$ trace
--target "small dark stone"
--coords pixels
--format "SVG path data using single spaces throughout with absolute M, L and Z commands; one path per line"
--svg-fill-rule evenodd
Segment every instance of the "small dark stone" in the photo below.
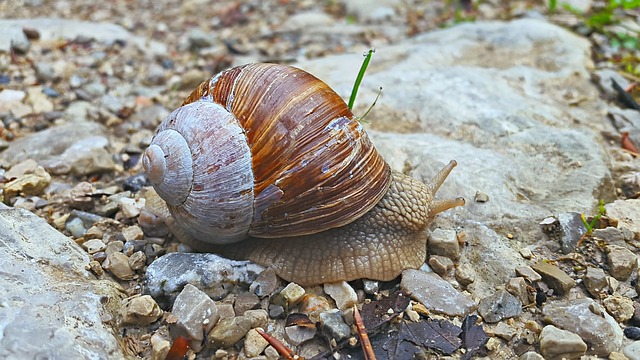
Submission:
M 634 340 L 640 340 L 640 328 L 638 327 L 631 326 L 626 328 L 625 328 L 623 332 L 625 336 L 629 339 Z
M 9 76 L 5 74 L 0 74 L 0 85 L 4 85 L 9 84 L 11 80 L 10 76 Z
M 168 59 L 163 59 L 161 63 L 161 66 L 166 69 L 173 69 L 174 67 L 174 62 Z
M 56 98 L 60 96 L 60 93 L 58 92 L 54 89 L 50 87 L 44 87 L 42 90 L 42 92 L 46 95 L 51 98 Z
M 284 307 L 280 305 L 269 304 L 269 317 L 273 319 L 281 318 L 285 318 L 285 314 Z
M 334 339 L 337 341 L 347 338 L 350 334 L 350 328 L 345 322 L 341 311 L 337 309 L 327 311 L 320 313 L 320 320 L 322 331 L 329 339 Z
M 45 120 L 50 121 L 48 122 L 61 118 L 63 115 L 63 113 L 59 111 L 50 111 L 52 112 L 47 112 L 43 113 Z
M 138 192 L 143 187 L 147 185 L 151 185 L 148 183 L 147 178 L 145 174 L 138 174 L 129 177 L 124 181 L 123 185 L 123 189 L 126 191 Z
M 495 323 L 508 318 L 519 316 L 522 312 L 521 308 L 522 304 L 519 299 L 504 290 L 502 290 L 479 301 L 478 312 L 487 323 Z
M 536 298 L 535 296 L 536 302 L 536 303 L 538 306 L 542 306 L 543 303 L 546 302 L 547 298 L 546 292 L 539 290 L 536 292 Z
M 563 254 L 568 254 L 574 251 L 580 239 L 586 230 L 580 214 L 573 212 L 568 213 L 562 213 L 558 215 L 559 224 L 559 228 L 561 232 L 560 239 Z

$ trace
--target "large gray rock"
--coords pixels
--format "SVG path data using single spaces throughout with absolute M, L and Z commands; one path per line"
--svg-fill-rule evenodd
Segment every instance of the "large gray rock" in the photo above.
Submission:
M 146 291 L 156 299 L 162 306 L 166 307 L 173 303 L 176 297 L 187 284 L 191 284 L 205 293 L 213 299 L 221 299 L 239 285 L 249 286 L 265 268 L 247 261 L 236 261 L 226 259 L 214 254 L 206 253 L 175 253 L 167 254 L 157 259 L 149 265 L 146 271 Z
M 94 39 L 99 42 L 110 43 L 117 41 L 123 41 L 130 43 L 147 52 L 151 55 L 163 55 L 167 53 L 166 45 L 158 42 L 134 35 L 121 26 L 116 24 L 91 22 L 66 19 L 48 18 L 37 18 L 33 19 L 10 19 L 0 20 L 0 52 L 4 51 L 8 51 L 11 40 L 15 41 L 18 32 L 22 34 L 22 29 L 26 27 L 37 30 L 40 35 L 40 41 L 52 41 L 62 39 L 73 40 L 79 37 L 90 38 Z
M 614 318 L 610 316 L 604 308 L 593 300 L 589 298 L 564 301 L 558 301 L 550 302 L 544 306 L 542 312 L 544 320 L 564 330 L 569 331 L 580 336 L 589 346 L 590 353 L 603 357 L 607 357 L 611 352 L 620 350 L 623 339 L 623 332 Z
M 468 295 L 457 290 L 449 283 L 434 273 L 417 270 L 409 269 L 402 272 L 401 288 L 411 294 L 411 297 L 423 304 L 429 311 L 440 314 L 444 314 L 452 316 L 463 316 L 472 312 L 477 308 L 477 304 Z
M 27 359 L 40 358 L 63 359 L 124 359 L 120 344 L 114 330 L 102 322 L 108 318 L 114 320 L 123 296 L 114 282 L 106 280 L 98 280 L 84 268 L 89 262 L 89 256 L 75 243 L 54 229 L 44 220 L 25 210 L 9 208 L 0 204 L 0 267 L 2 274 L 0 281 L 0 359 Z
M 371 104 L 380 85 L 385 91 L 368 118 L 368 128 L 376 146 L 394 169 L 410 168 L 414 177 L 428 181 L 449 159 L 456 159 L 459 164 L 437 195 L 442 199 L 463 195 L 468 201 L 466 206 L 439 215 L 436 225 L 449 226 L 453 224 L 465 227 L 468 246 L 462 250 L 460 262 L 482 265 L 475 282 L 468 289 L 481 298 L 513 276 L 513 268 L 523 264 L 517 250 L 525 243 L 535 243 L 543 236 L 537 222 L 550 215 L 568 211 L 587 212 L 593 209 L 599 198 L 610 199 L 614 195 L 609 173 L 607 156 L 601 144 L 599 131 L 608 123 L 604 120 L 606 105 L 598 98 L 598 90 L 591 82 L 589 70 L 592 66 L 589 42 L 560 27 L 538 20 L 525 19 L 509 22 L 470 23 L 421 35 L 400 44 L 377 50 L 363 83 L 354 113 L 361 114 Z M 321 78 L 347 99 L 360 63 L 352 54 L 302 62 L 299 66 Z M 488 193 L 490 201 L 481 203 L 472 201 L 477 190 Z M 505 233 L 512 233 L 514 240 L 507 239 Z
M 76 121 L 58 126 L 54 126 L 42 131 L 33 133 L 13 141 L 9 145 L 4 151 L 0 152 L 0 160 L 3 164 L 12 165 L 23 161 L 30 158 L 39 161 L 59 161 L 59 157 L 68 149 L 78 142 L 87 139 L 106 136 L 106 132 L 105 127 L 97 123 L 86 121 Z

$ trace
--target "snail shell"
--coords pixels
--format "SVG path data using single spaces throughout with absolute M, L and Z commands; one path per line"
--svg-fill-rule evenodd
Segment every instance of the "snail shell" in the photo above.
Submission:
M 240 241 L 250 236 L 266 238 L 308 235 L 349 224 L 371 210 L 386 193 L 391 180 L 390 168 L 375 149 L 363 129 L 341 98 L 326 84 L 308 73 L 294 67 L 272 64 L 251 64 L 227 70 L 202 83 L 185 101 L 182 106 L 170 114 L 162 123 L 143 157 L 143 165 L 157 193 L 165 200 L 172 215 L 189 237 L 214 244 L 227 244 Z

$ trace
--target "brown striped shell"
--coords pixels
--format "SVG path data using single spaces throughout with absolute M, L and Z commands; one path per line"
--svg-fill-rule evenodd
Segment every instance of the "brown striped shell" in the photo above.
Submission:
M 166 201 L 173 216 L 191 236 L 203 241 L 222 244 L 238 241 L 248 236 L 269 238 L 313 234 L 350 223 L 371 209 L 387 191 L 390 181 L 390 169 L 375 149 L 363 129 L 341 98 L 326 84 L 308 73 L 290 66 L 259 63 L 236 67 L 223 72 L 204 82 L 186 99 L 184 103 L 164 120 L 143 157 L 143 165 L 158 194 Z

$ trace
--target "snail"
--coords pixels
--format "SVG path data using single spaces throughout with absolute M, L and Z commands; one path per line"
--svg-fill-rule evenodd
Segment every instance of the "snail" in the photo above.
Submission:
M 186 100 L 161 123 L 143 157 L 143 167 L 155 190 L 164 202 L 147 200 L 154 212 L 165 219 L 172 233 L 182 242 L 199 251 L 214 252 L 234 259 L 247 259 L 272 268 L 283 279 L 305 285 L 363 278 L 391 281 L 405 269 L 421 267 L 426 257 L 427 227 L 438 213 L 465 203 L 463 198 L 435 200 L 434 195 L 456 164 L 453 160 L 427 184 L 392 170 L 376 150 L 362 127 L 342 99 L 326 84 L 309 73 L 292 66 L 258 63 L 231 68 L 200 84 Z

